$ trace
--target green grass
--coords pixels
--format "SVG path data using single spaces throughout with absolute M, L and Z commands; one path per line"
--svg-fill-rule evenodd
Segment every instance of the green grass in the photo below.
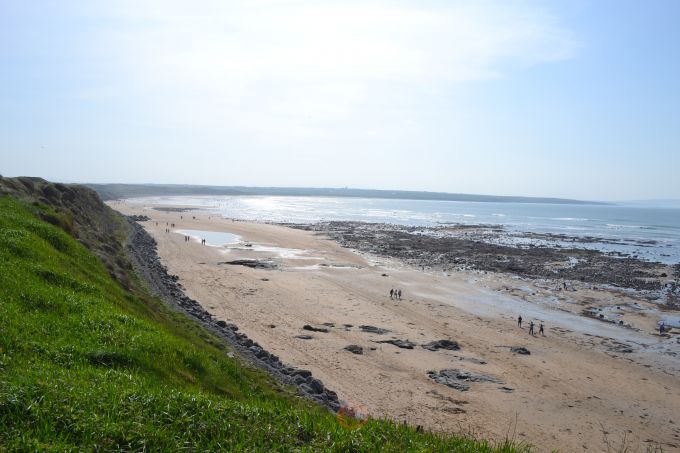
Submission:
M 146 294 L 137 280 L 134 292 L 124 291 L 95 256 L 62 229 L 73 221 L 45 206 L 26 204 L 5 196 L 0 198 L 0 451 L 137 450 L 313 451 L 518 451 L 508 443 L 494 447 L 474 440 L 417 433 L 411 428 L 383 421 L 370 421 L 359 429 L 342 428 L 331 413 L 307 401 L 295 397 L 293 390 L 227 356 L 227 346 L 184 316 L 168 311 L 159 301 Z

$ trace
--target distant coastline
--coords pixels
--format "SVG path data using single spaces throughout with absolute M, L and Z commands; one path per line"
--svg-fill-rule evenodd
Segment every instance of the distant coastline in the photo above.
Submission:
M 85 184 L 96 191 L 105 200 L 153 196 L 164 196 L 197 195 L 214 196 L 218 195 L 289 196 L 340 197 L 420 200 L 482 202 L 535 203 L 588 205 L 608 205 L 612 203 L 547 197 L 502 196 L 420 191 L 390 190 L 381 190 L 346 188 L 254 187 L 234 186 L 175 185 L 171 184 Z

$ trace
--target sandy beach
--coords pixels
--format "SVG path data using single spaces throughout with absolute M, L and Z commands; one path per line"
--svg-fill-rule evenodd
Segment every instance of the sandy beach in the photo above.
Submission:
M 646 304 L 630 295 L 581 285 L 569 297 L 575 301 L 558 307 L 545 301 L 555 292 L 549 283 L 515 278 L 509 275 L 481 271 L 428 272 L 396 260 L 344 248 L 324 234 L 276 225 L 233 221 L 194 211 L 177 212 L 157 211 L 146 205 L 129 202 L 112 202 L 111 207 L 127 215 L 145 215 L 151 219 L 140 224 L 158 241 L 158 253 L 170 273 L 177 275 L 187 294 L 218 318 L 234 324 L 284 362 L 312 371 L 327 387 L 337 392 L 341 400 L 365 407 L 372 417 L 386 417 L 435 431 L 470 433 L 499 440 L 509 437 L 535 445 L 539 451 L 601 451 L 626 445 L 635 451 L 659 447 L 666 451 L 680 450 L 680 368 L 678 328 L 663 336 L 655 332 L 656 319 L 644 310 L 625 310 L 629 306 Z M 428 371 L 461 370 L 489 377 L 491 381 L 467 382 L 470 390 L 460 391 L 431 379 Z M 583 305 L 608 307 L 617 303 L 632 329 L 582 316 Z M 236 242 L 224 246 L 204 245 L 190 230 L 224 232 L 239 236 Z M 421 346 L 437 340 L 455 340 L 461 349 L 431 351 Z M 528 323 L 545 323 L 545 336 L 528 334 Z M 226 262 L 251 259 L 269 265 L 263 269 Z M 412 350 L 391 344 L 389 340 L 409 340 Z M 402 301 L 389 298 L 391 288 L 402 289 Z M 366 332 L 360 325 L 389 330 L 382 334 Z M 348 344 L 362 347 L 362 355 L 344 349 Z M 525 347 L 530 355 L 513 353 L 510 347 Z M 525 319 L 522 329 L 516 324 L 519 314 Z M 304 330 L 305 324 L 324 331 Z

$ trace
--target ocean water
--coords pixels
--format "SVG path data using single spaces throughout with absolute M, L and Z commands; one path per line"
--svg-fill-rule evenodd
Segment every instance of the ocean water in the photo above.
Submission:
M 313 223 L 321 221 L 344 220 L 386 223 L 414 226 L 440 226 L 448 224 L 485 224 L 502 225 L 507 232 L 507 242 L 521 245 L 531 240 L 522 238 L 521 232 L 563 234 L 582 238 L 590 237 L 611 242 L 604 244 L 598 241 L 561 244 L 629 254 L 645 259 L 671 264 L 680 263 L 680 208 L 653 207 L 640 204 L 630 205 L 580 205 L 470 202 L 328 197 L 225 196 L 215 197 L 151 197 L 136 200 L 161 205 L 179 205 L 196 206 L 226 218 L 287 223 Z

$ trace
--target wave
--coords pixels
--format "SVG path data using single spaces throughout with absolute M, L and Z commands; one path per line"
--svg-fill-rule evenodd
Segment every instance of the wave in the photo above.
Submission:
M 587 218 L 583 218 L 565 217 L 560 217 L 558 218 L 552 218 L 549 220 L 566 221 L 588 221 L 591 220 Z
M 608 228 L 618 229 L 622 228 L 637 229 L 648 229 L 651 228 L 647 226 L 635 225 L 631 225 L 611 224 L 606 224 L 604 225 Z

